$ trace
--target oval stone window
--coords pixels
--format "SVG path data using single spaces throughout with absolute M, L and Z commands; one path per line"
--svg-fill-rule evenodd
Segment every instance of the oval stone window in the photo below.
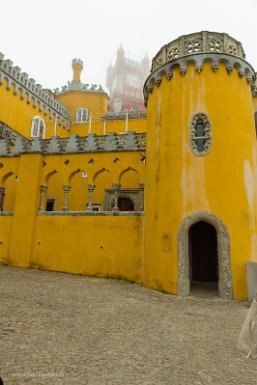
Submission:
M 192 151 L 195 155 L 201 156 L 205 155 L 209 152 L 211 145 L 212 142 L 211 137 L 211 125 L 209 120 L 206 114 L 204 113 L 198 113 L 193 116 L 190 126 L 190 147 Z

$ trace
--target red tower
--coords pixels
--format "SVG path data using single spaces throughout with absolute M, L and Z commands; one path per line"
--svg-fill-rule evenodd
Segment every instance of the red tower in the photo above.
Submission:
M 117 56 L 115 65 L 110 64 L 107 69 L 106 85 L 110 94 L 109 111 L 119 112 L 123 110 L 140 109 L 144 109 L 143 86 L 146 79 L 150 72 L 150 61 L 147 55 L 147 53 L 141 62 L 129 59 L 125 57 L 125 52 L 121 44 L 117 52 Z

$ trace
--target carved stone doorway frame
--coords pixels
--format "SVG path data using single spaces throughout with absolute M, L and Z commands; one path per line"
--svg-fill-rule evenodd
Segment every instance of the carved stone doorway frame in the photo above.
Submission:
M 206 211 L 198 211 L 200 212 L 193 213 L 184 219 L 178 230 L 178 282 L 177 291 L 179 296 L 186 296 L 190 294 L 190 269 L 189 246 L 189 230 L 192 225 L 200 221 L 206 222 L 213 226 L 216 230 L 217 234 L 218 267 L 219 278 L 218 287 L 219 297 L 227 299 L 233 299 L 233 289 L 231 271 L 230 241 L 229 233 L 226 226 L 223 221 L 214 215 Z

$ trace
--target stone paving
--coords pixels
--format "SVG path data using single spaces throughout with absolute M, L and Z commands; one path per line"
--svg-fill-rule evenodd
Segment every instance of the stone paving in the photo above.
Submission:
M 45 385 L 171 385 L 257 385 L 257 359 L 247 359 L 236 347 L 239 332 L 249 307 L 249 303 L 237 303 L 216 298 L 199 298 L 195 296 L 180 298 L 161 293 L 139 285 L 117 280 L 100 279 L 43 271 L 12 268 L 0 265 L 1 320 L 0 327 L 0 371 L 6 385 L 26 384 Z

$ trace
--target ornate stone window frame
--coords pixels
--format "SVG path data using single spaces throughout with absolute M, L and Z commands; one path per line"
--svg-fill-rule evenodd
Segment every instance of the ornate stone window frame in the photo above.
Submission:
M 203 112 L 199 112 L 199 113 L 194 114 L 191 120 L 189 129 L 190 131 L 189 135 L 190 141 L 190 148 L 194 155 L 199 156 L 204 156 L 208 154 L 211 148 L 212 142 L 212 136 L 211 125 L 210 120 L 207 114 Z M 204 132 L 202 137 L 197 136 L 197 126 L 199 122 L 203 122 L 202 123 L 204 127 Z M 201 139 L 204 140 L 203 141 L 203 147 L 204 147 L 203 151 L 198 151 L 197 140 Z
M 218 257 L 218 269 L 219 275 L 218 287 L 219 297 L 226 299 L 233 299 L 233 290 L 231 270 L 230 239 L 227 227 L 221 219 L 207 211 L 200 211 L 191 214 L 184 219 L 179 228 L 178 233 L 178 278 L 177 293 L 181 296 L 186 296 L 190 294 L 190 268 L 189 245 L 189 230 L 192 225 L 198 222 L 203 221 L 209 223 L 216 229 L 217 235 Z

